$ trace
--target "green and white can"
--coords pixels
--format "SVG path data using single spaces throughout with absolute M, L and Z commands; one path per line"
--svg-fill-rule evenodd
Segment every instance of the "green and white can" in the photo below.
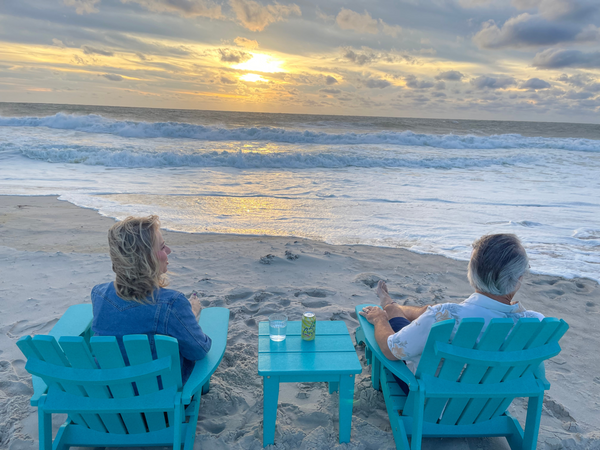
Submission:
M 316 317 L 314 313 L 310 312 L 305 312 L 302 317 L 302 324 L 301 335 L 303 340 L 311 341 L 315 339 L 316 325 Z

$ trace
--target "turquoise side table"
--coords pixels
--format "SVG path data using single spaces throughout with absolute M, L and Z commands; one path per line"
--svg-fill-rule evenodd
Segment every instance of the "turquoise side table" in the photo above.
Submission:
M 279 384 L 285 382 L 329 382 L 329 394 L 339 390 L 339 443 L 350 442 L 354 386 L 355 375 L 361 373 L 362 369 L 345 323 L 341 321 L 316 321 L 316 335 L 314 341 L 304 341 L 301 337 L 301 321 L 289 321 L 287 327 L 287 337 L 284 341 L 276 342 L 269 340 L 269 322 L 259 322 L 258 372 L 263 378 L 264 401 L 263 424 L 263 446 L 273 444 L 274 440 L 279 389 Z

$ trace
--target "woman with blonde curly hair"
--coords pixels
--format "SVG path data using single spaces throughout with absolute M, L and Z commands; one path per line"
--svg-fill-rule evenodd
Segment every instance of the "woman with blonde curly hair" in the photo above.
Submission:
M 201 307 L 197 300 L 192 303 L 180 292 L 165 288 L 168 284 L 166 277 L 169 255 L 172 251 L 165 243 L 160 230 L 160 223 L 157 215 L 146 217 L 129 217 L 111 227 L 108 233 L 108 239 L 113 271 L 117 274 L 115 281 L 95 286 L 92 291 L 93 315 L 92 330 L 96 336 L 116 336 L 127 365 L 128 363 L 123 344 L 122 336 L 130 334 L 146 334 L 151 337 L 150 342 L 152 353 L 156 358 L 156 352 L 153 336 L 157 334 L 172 336 L 178 340 L 181 361 L 182 379 L 184 384 L 193 369 L 194 361 L 202 359 L 210 349 L 211 339 L 202 332 L 197 320 Z

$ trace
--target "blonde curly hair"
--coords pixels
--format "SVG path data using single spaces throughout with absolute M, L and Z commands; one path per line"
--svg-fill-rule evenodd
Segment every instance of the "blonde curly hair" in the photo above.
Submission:
M 168 286 L 168 280 L 160 271 L 160 265 L 154 250 L 154 246 L 156 242 L 156 234 L 160 227 L 160 222 L 158 216 L 152 215 L 147 217 L 128 217 L 122 221 L 115 224 L 108 230 L 108 239 L 112 268 L 116 275 L 115 288 L 118 295 L 122 298 L 144 304 L 148 304 L 154 302 L 154 292 L 156 288 Z

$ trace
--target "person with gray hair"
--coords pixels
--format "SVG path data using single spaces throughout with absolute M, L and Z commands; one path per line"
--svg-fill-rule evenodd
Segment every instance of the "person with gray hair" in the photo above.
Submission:
M 484 236 L 474 242 L 472 255 L 468 267 L 468 279 L 475 292 L 460 304 L 448 303 L 418 307 L 398 305 L 392 301 L 384 281 L 378 281 L 377 294 L 381 302 L 381 308 L 373 307 L 365 307 L 361 313 L 375 328 L 375 337 L 386 358 L 403 360 L 411 371 L 415 373 L 431 328 L 435 323 L 456 318 L 452 338 L 456 332 L 461 319 L 469 317 L 479 317 L 486 320 L 480 338 L 492 318 L 511 318 L 515 323 L 522 317 L 532 317 L 541 320 L 545 317 L 538 312 L 526 310 L 519 302 L 513 302 L 513 298 L 519 289 L 524 275 L 529 267 L 528 255 L 516 235 L 510 234 L 494 234 Z M 404 392 L 408 394 L 408 388 L 405 383 L 396 378 Z

